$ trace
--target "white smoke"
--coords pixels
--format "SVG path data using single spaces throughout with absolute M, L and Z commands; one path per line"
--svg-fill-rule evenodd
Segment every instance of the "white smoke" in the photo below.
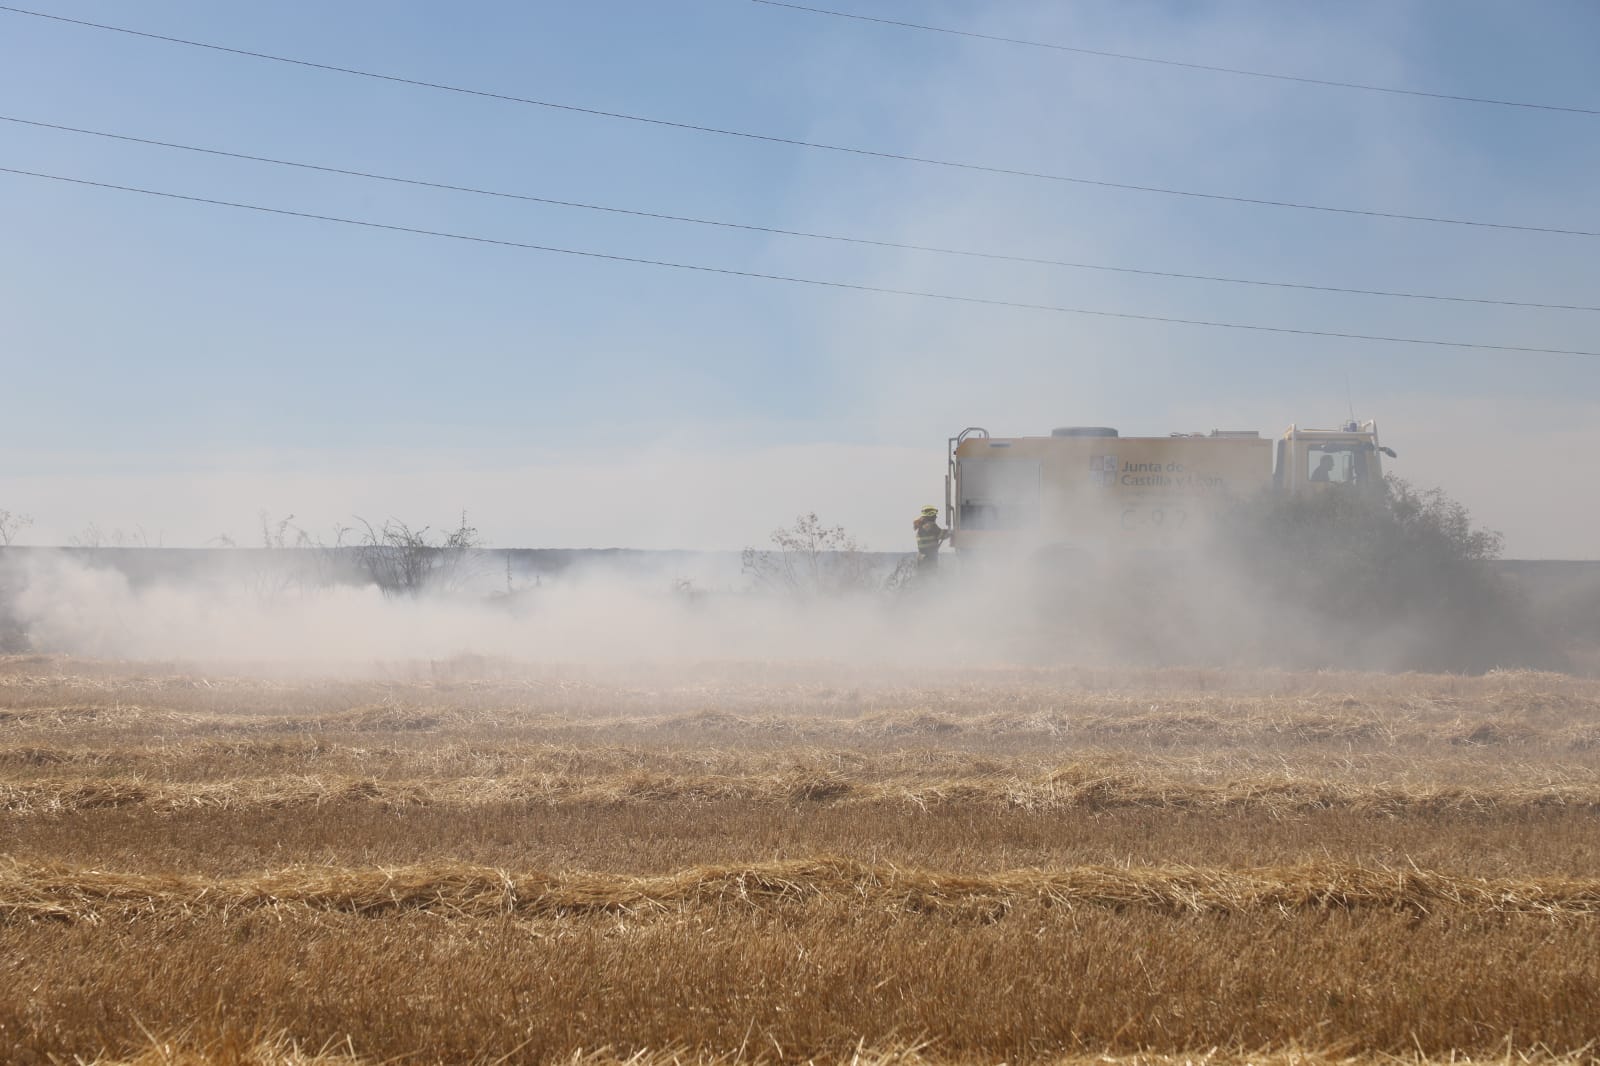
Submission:
M 855 596 L 804 598 L 752 592 L 725 563 L 718 567 L 665 567 L 647 572 L 590 564 L 535 583 L 523 579 L 512 596 L 486 596 L 480 591 L 387 598 L 376 586 L 306 585 L 291 581 L 263 582 L 237 572 L 196 573 L 135 582 L 117 568 L 53 551 L 11 558 L 4 582 L 12 587 L 12 612 L 35 650 L 91 657 L 221 662 L 272 662 L 348 666 L 477 655 L 535 663 L 622 663 L 707 660 L 820 659 L 843 662 L 926 661 L 955 649 L 955 640 L 927 641 L 938 629 L 907 627 L 891 602 L 866 590 Z

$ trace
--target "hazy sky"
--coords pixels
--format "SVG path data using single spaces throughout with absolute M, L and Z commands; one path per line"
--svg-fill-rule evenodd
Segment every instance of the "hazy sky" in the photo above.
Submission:
M 1446 488 L 1507 536 L 1510 555 L 1600 557 L 1600 359 L 1339 340 L 992 308 L 722 276 L 356 228 L 0 174 L 0 507 L 36 516 L 25 541 L 61 544 L 90 525 L 194 545 L 224 533 L 248 543 L 261 510 L 322 532 L 357 515 L 447 525 L 463 507 L 495 545 L 728 548 L 813 509 L 879 548 L 903 548 L 910 513 L 941 498 L 945 437 L 971 423 L 1013 436 L 1073 423 L 1113 424 L 1127 433 L 1336 424 L 1350 413 L 1378 419 L 1403 477 Z M 245 49 L 602 110 L 1023 171 L 1383 211 L 1600 232 L 1600 116 L 1468 104 L 1132 63 L 819 16 L 738 0 L 423 3 L 32 0 L 40 11 Z M 824 152 L 375 81 L 0 12 L 0 114 L 327 166 L 602 205 L 857 237 L 1152 270 L 1547 303 L 1600 305 L 1600 238 L 1391 220 L 1167 196 Z M 1600 314 L 1272 289 L 890 251 L 481 197 L 174 151 L 0 122 L 0 166 L 368 221 L 738 270 L 1100 310 L 1357 333 L 1600 351 Z M 1600 109 L 1600 8 L 1587 0 L 1306 2 L 833 0 L 840 10 L 1075 46 L 1329 79 Z

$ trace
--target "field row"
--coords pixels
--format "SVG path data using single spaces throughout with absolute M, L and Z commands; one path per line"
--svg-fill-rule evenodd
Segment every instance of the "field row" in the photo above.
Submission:
M 1429 915 L 1391 906 L 1226 911 L 1098 906 L 1064 907 L 1028 899 L 997 916 L 980 908 L 919 911 L 841 892 L 793 904 L 751 905 L 725 882 L 722 904 L 525 918 L 511 914 L 477 917 L 447 910 L 459 896 L 377 917 L 284 904 L 225 910 L 203 902 L 104 921 L 15 921 L 0 924 L 0 1029 L 43 1056 L 139 1046 L 149 1033 L 175 1033 L 210 1019 L 249 1033 L 289 1032 L 310 1048 L 333 1042 L 379 1061 L 490 1062 L 508 1054 L 522 1063 L 557 1061 L 585 1048 L 675 1049 L 730 1056 L 755 1047 L 788 1061 L 847 1060 L 855 1048 L 923 1044 L 951 1060 L 1046 1060 L 1083 1049 L 1188 1053 L 1207 1048 L 1339 1048 L 1343 1054 L 1487 1055 L 1542 1047 L 1592 1056 L 1600 989 L 1595 917 L 1451 907 Z M 505 888 L 482 883 L 485 909 L 504 908 Z M 371 883 L 357 897 L 382 907 L 387 891 Z
M 1600 878 L 1600 816 L 1581 810 L 1396 816 L 1317 810 L 1290 817 L 1256 811 L 1117 810 L 1053 812 L 836 803 L 755 804 L 737 800 L 712 802 L 646 802 L 617 805 L 498 805 L 389 808 L 366 800 L 276 809 L 186 809 L 163 814 L 139 807 L 102 809 L 47 815 L 0 813 L 6 853 L 31 863 L 56 862 L 115 871 L 235 877 L 295 864 L 406 866 L 448 860 L 501 868 L 577 872 L 597 870 L 656 876 L 700 865 L 749 865 L 772 860 L 843 856 L 865 862 L 978 874 L 1021 867 L 1056 870 L 1079 866 L 1158 865 L 1268 867 L 1332 861 L 1361 867 L 1419 867 L 1477 878 Z
M 1290 710 L 1221 712 L 1046 710 L 990 713 L 965 717 L 921 711 L 885 712 L 869 716 L 814 720 L 797 715 L 741 716 L 709 711 L 686 715 L 588 718 L 467 711 L 442 711 L 400 705 L 349 710 L 316 716 L 194 714 L 143 707 L 46 706 L 0 712 L 0 743 L 48 750 L 69 740 L 88 743 L 129 742 L 155 731 L 174 738 L 287 736 L 446 739 L 465 737 L 543 744 L 665 743 L 776 748 L 807 746 L 886 750 L 909 744 L 932 744 L 1001 753 L 1098 747 L 1158 751 L 1198 745 L 1284 751 L 1309 745 L 1335 750 L 1425 750 L 1475 748 L 1537 754 L 1577 755 L 1600 751 L 1600 705 L 1539 717 L 1518 717 L 1488 709 L 1427 718 L 1354 711 L 1302 712 Z
M 1507 1053 L 1472 1056 L 1457 1053 L 1437 1058 L 1414 1054 L 1351 1055 L 1337 1052 L 1297 1049 L 1274 1052 L 1241 1053 L 1212 1049 L 1190 1054 L 1128 1053 L 1067 1054 L 1039 1059 L 1042 1066 L 1448 1066 L 1594 1066 L 1600 1059 L 1591 1054 Z M 287 1036 L 249 1037 L 234 1033 L 204 1037 L 192 1031 L 175 1039 L 155 1039 L 147 1048 L 128 1057 L 98 1058 L 83 1066 L 377 1066 L 373 1061 L 336 1049 L 308 1050 Z M 782 1061 L 781 1048 L 745 1045 L 735 1053 L 698 1053 L 681 1050 L 645 1050 L 625 1055 L 608 1048 L 547 1059 L 549 1066 L 749 1066 Z M 989 1060 L 979 1057 L 948 1057 L 923 1043 L 890 1047 L 857 1046 L 837 1056 L 812 1058 L 820 1066 L 965 1066 Z
M 1600 788 L 1600 748 L 1573 752 L 1452 745 L 1425 751 L 1338 744 L 1217 747 L 1201 741 L 1171 748 L 1035 745 L 1005 751 L 972 746 L 983 738 L 909 739 L 893 745 L 774 745 L 750 739 L 711 745 L 661 732 L 644 740 L 606 733 L 588 743 L 523 741 L 469 729 L 451 733 L 297 734 L 178 736 L 151 730 L 119 737 L 57 736 L 46 742 L 0 744 L 0 781 L 16 785 L 136 781 L 146 786 L 211 785 L 277 780 L 422 786 L 442 799 L 450 793 L 449 780 L 506 780 L 537 794 L 580 787 L 621 800 L 634 792 L 670 794 L 700 789 L 761 794 L 800 788 L 815 778 L 833 791 L 870 798 L 895 789 L 923 790 L 972 785 L 981 793 L 1009 790 L 1080 794 L 1101 793 L 1109 804 L 1118 794 L 1171 793 L 1179 803 L 1230 803 L 1244 791 L 1324 793 L 1335 806 L 1393 794 L 1397 802 L 1436 796 L 1450 806 L 1449 794 L 1459 789 L 1467 806 L 1479 794 L 1516 806 L 1515 796 L 1530 792 L 1559 794 L 1563 803 Z
M 998 920 L 1022 904 L 1069 913 L 1080 906 L 1180 914 L 1388 909 L 1420 916 L 1447 913 L 1544 915 L 1550 917 L 1600 916 L 1600 879 L 1463 877 L 1415 868 L 1379 870 L 1328 863 L 1281 869 L 1122 867 L 1003 871 L 979 875 L 879 866 L 832 857 L 735 867 L 701 867 L 650 878 L 623 874 L 514 872 L 447 862 L 400 868 L 295 867 L 237 878 L 115 873 L 48 865 L 0 863 L 0 915 L 10 922 L 46 919 L 87 922 L 259 909 L 304 908 L 374 916 L 414 910 L 450 917 L 556 918 L 595 913 L 624 914 L 636 919 L 700 908 L 778 908 L 820 901 L 882 913 L 944 914 L 955 919 Z
M 655 688 L 575 681 L 474 681 L 410 684 L 375 682 L 270 682 L 228 678 L 96 678 L 38 675 L 0 669 L 0 744 L 59 746 L 63 740 L 125 739 L 158 730 L 164 737 L 311 735 L 445 737 L 464 734 L 541 743 L 651 742 L 871 748 L 929 742 L 1003 750 L 1084 745 L 1175 747 L 1196 743 L 1247 746 L 1469 747 L 1545 749 L 1571 753 L 1600 749 L 1600 683 L 1540 674 L 1501 675 L 1475 679 L 1428 677 L 1371 678 L 1366 675 L 1216 675 L 1210 689 L 1173 690 L 1161 674 L 1131 676 L 1128 688 L 1092 688 L 1031 675 L 955 680 L 944 686 L 837 685 L 740 681 L 722 685 L 667 677 Z
M 160 814 L 189 810 L 259 811 L 356 803 L 398 809 L 422 807 L 686 805 L 739 802 L 762 805 L 825 804 L 857 806 L 869 815 L 878 809 L 1016 811 L 1058 814 L 1120 810 L 1254 812 L 1280 817 L 1332 811 L 1396 817 L 1478 814 L 1525 815 L 1561 811 L 1600 813 L 1600 785 L 1403 785 L 1306 780 L 1287 775 L 1234 777 L 1210 783 L 1125 772 L 1094 775 L 1072 767 L 1031 779 L 1004 775 L 876 781 L 799 768 L 768 775 L 677 775 L 642 772 L 408 779 L 341 778 L 309 774 L 187 782 L 99 776 L 58 777 L 0 783 L 0 812 L 15 815 L 48 815 L 110 809 L 140 809 Z

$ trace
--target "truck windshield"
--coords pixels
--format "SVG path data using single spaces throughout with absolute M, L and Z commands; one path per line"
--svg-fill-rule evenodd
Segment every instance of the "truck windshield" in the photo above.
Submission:
M 1367 473 L 1366 449 L 1361 445 L 1352 443 L 1323 443 L 1310 445 L 1307 449 L 1307 481 L 1348 484 L 1365 480 Z

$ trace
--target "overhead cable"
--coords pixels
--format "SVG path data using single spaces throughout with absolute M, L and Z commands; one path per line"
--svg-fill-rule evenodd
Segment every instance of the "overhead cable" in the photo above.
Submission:
M 1059 183 L 1231 203 L 1393 220 L 1584 237 L 1600 237 L 1600 231 L 1563 227 L 1527 225 L 1316 204 L 1111 181 L 891 152 L 711 126 L 555 102 L 265 53 L 44 13 L 2 4 L 0 11 L 218 52 L 422 88 L 572 113 L 639 123 L 668 128 L 863 157 L 891 160 L 966 172 L 991 174 Z
M 985 260 L 1186 280 L 1370 296 L 1538 309 L 1600 312 L 1600 306 L 1581 305 L 1419 293 L 1176 272 L 889 241 L 734 222 L 566 200 L 296 161 L 0 115 L 0 121 L 45 129 L 227 158 L 412 186 L 554 206 L 821 241 Z
M 751 0 L 762 5 L 883 25 L 1028 47 L 1148 64 L 1354 90 L 1504 107 L 1600 116 L 1600 109 L 1473 96 L 1253 70 L 1146 56 L 997 35 L 829 9 L 776 0 Z
M 1600 357 L 1600 351 L 1595 351 L 1377 335 L 1217 321 L 1103 310 L 870 285 L 614 254 L 334 216 L 196 196 L 9 167 L 0 167 L 2 173 L 189 202 L 394 232 L 593 259 L 811 286 L 816 287 L 1040 312 L 1278 334 L 1485 351 Z

